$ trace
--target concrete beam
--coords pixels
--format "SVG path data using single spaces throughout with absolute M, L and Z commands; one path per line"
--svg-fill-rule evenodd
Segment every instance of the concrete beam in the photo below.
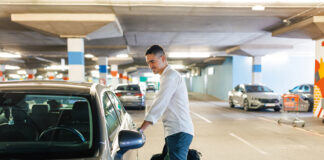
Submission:
M 295 38 L 303 38 L 316 40 L 319 39 L 324 38 L 324 16 L 314 16 L 307 19 L 290 25 L 277 29 L 272 32 L 272 36 L 282 37 Z
M 75 14 L 53 13 L 36 13 L 30 14 L 11 14 L 11 21 L 15 22 L 38 31 L 49 33 L 54 35 L 58 35 L 60 37 L 86 37 L 89 33 L 93 32 L 106 25 L 112 22 L 115 22 L 117 18 L 114 14 L 91 14 L 93 13 L 85 14 Z

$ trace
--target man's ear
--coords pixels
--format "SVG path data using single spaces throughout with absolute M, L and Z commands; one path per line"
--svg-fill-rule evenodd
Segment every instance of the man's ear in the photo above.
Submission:
M 164 55 L 162 55 L 161 58 L 162 58 L 162 62 L 164 62 L 165 64 L 166 60 L 166 56 Z

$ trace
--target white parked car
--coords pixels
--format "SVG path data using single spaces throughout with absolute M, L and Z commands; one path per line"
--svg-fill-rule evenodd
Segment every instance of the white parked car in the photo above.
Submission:
M 276 93 L 275 93 L 270 89 L 267 87 L 263 85 L 239 84 L 233 90 L 229 91 L 228 95 L 230 107 L 235 107 L 235 105 L 239 106 L 243 106 L 245 111 L 247 111 L 251 109 L 255 109 L 272 108 L 276 111 L 280 111 L 280 95 Z

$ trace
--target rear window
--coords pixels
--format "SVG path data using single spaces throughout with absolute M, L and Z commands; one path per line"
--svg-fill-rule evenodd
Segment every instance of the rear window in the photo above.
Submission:
M 140 87 L 137 85 L 127 85 L 123 86 L 119 86 L 118 85 L 117 90 L 126 91 L 140 91 Z
M 14 155 L 25 154 L 43 153 L 50 153 L 47 155 L 52 155 L 58 157 L 62 155 L 91 149 L 92 141 L 92 122 L 89 96 L 65 95 L 40 94 L 16 93 L 9 93 L 0 93 L 0 154 L 10 154 Z

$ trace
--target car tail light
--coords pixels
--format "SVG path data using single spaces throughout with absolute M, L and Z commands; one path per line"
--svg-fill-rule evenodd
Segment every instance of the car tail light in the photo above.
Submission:
M 136 93 L 135 96 L 143 97 L 142 96 L 144 95 L 141 93 Z
M 116 97 L 117 96 L 119 97 L 123 95 L 120 93 L 116 93 Z

